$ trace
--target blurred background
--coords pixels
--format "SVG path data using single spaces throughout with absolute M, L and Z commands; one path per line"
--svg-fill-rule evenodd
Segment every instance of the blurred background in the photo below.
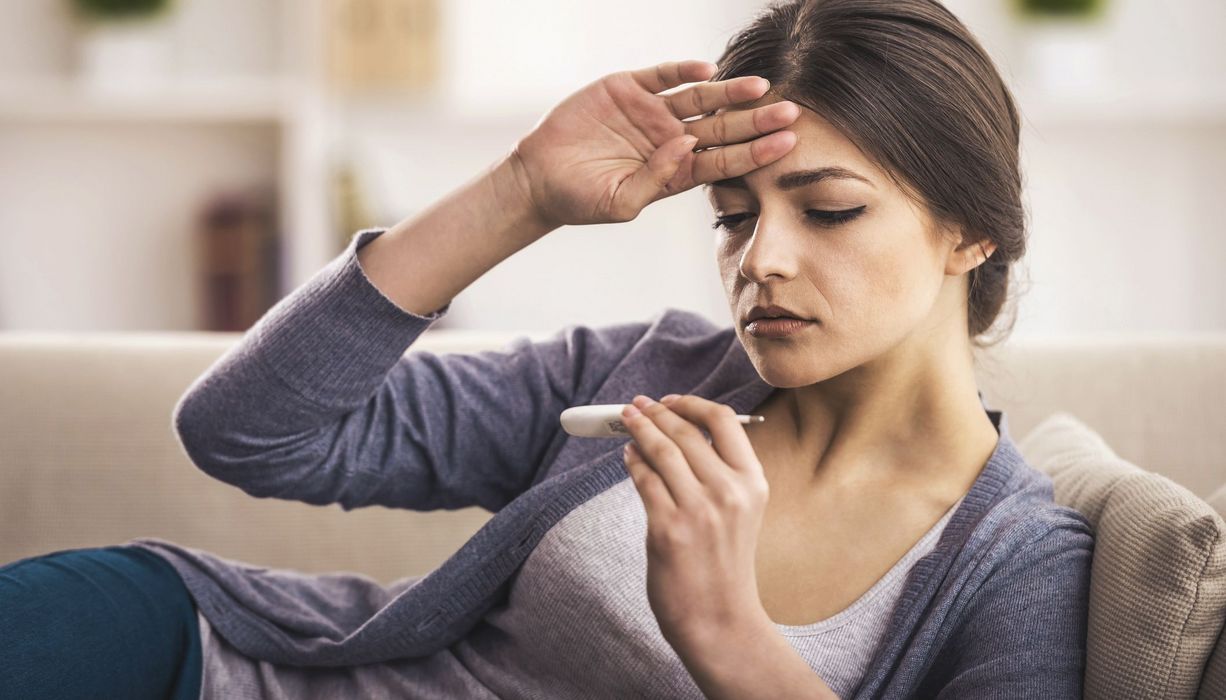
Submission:
M 730 36 L 766 4 L 757 0 L 623 0 L 617 3 L 472 0 L 0 0 L 0 331 L 245 330 L 272 305 L 340 253 L 358 228 L 390 225 L 424 208 L 501 156 L 555 103 L 605 73 L 687 58 L 715 61 Z M 1017 98 L 1023 117 L 1023 164 L 1031 231 L 1030 253 L 1020 269 L 1017 335 L 1226 330 L 1226 244 L 1220 210 L 1226 187 L 1226 7 L 1222 0 L 949 0 L 946 4 L 985 44 Z M 564 228 L 516 254 L 459 295 L 437 327 L 548 332 L 570 323 L 598 325 L 645 318 L 666 306 L 694 310 L 722 325 L 732 322 L 716 272 L 710 210 L 698 189 L 658 202 L 626 224 Z

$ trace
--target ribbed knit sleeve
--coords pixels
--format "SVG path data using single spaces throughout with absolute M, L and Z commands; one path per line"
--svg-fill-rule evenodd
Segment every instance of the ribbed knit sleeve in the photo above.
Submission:
M 550 445 L 561 433 L 558 416 L 567 406 L 585 403 L 651 325 L 647 321 L 594 328 L 571 324 L 539 343 L 520 336 L 501 349 L 467 354 L 406 351 L 430 324 L 448 312 L 450 303 L 425 316 L 403 310 L 376 289 L 359 265 L 356 251 L 385 230 L 373 229 L 357 232 L 344 252 L 268 311 L 248 332 L 189 387 L 174 409 L 173 425 L 190 459 L 203 471 L 252 495 L 323 504 L 338 503 L 344 510 L 373 505 L 418 510 L 451 509 L 476 505 L 495 512 L 530 486 Z

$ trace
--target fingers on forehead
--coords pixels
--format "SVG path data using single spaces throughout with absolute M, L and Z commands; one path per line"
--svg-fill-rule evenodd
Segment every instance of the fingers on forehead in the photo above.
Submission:
M 666 62 L 631 71 L 632 77 L 647 90 L 656 93 L 687 83 L 707 80 L 713 73 L 713 64 L 698 60 L 687 60 Z
M 701 83 L 675 92 L 662 95 L 674 115 L 681 119 L 700 115 L 711 116 L 718 110 L 733 105 L 747 106 L 763 97 L 761 80 L 752 76 L 748 76 L 710 83 Z

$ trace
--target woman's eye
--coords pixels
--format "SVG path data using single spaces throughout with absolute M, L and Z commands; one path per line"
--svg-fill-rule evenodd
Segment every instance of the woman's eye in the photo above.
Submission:
M 838 211 L 816 210 L 807 210 L 806 213 L 810 218 L 827 225 L 837 225 L 854 219 L 860 215 L 867 206 L 862 205 L 851 209 Z
M 837 211 L 821 210 L 806 210 L 806 216 L 820 225 L 827 226 L 836 226 L 858 217 L 866 209 L 864 205 L 850 209 Z M 717 218 L 712 225 L 713 229 L 723 228 L 727 230 L 733 230 L 738 229 L 742 222 L 753 215 L 748 213 L 721 216 Z
M 713 229 L 723 228 L 727 230 L 734 230 L 739 227 L 741 221 L 749 215 L 747 214 L 736 214 L 717 217 L 712 226 Z

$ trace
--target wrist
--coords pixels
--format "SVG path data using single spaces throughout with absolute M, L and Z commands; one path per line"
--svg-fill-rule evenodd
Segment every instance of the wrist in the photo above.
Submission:
M 503 202 L 505 211 L 518 212 L 520 217 L 542 231 L 542 235 L 561 226 L 547 216 L 537 200 L 527 168 L 517 145 L 494 169 L 495 188 Z

